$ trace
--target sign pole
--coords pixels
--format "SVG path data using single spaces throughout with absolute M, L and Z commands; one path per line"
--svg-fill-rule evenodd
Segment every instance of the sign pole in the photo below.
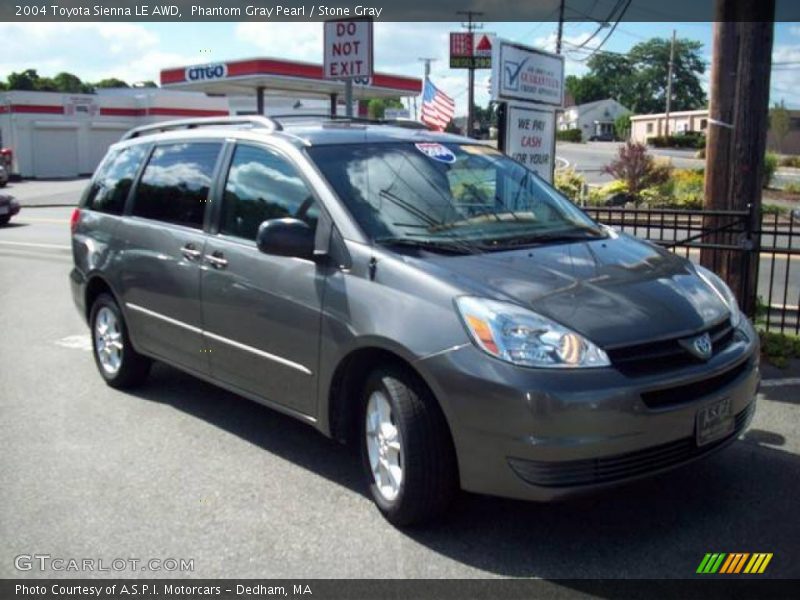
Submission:
M 352 79 L 346 79 L 345 82 L 345 93 L 346 115 L 348 117 L 353 117 L 353 83 Z

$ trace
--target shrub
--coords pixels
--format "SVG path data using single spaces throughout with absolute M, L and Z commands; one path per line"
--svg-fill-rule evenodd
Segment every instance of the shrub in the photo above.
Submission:
M 624 181 L 618 180 L 614 180 L 601 186 L 594 186 L 589 189 L 587 199 L 587 204 L 594 206 L 603 206 L 609 198 L 619 194 L 628 194 L 628 188 Z
M 572 128 L 574 129 L 561 130 L 557 131 L 556 135 L 556 139 L 560 141 L 577 142 L 582 142 L 582 131 L 578 128 Z
M 783 191 L 790 194 L 796 194 L 800 195 L 800 183 L 790 182 L 785 186 Z
M 679 148 L 688 148 L 705 149 L 706 138 L 703 134 L 696 132 L 685 132 L 687 133 L 667 136 L 656 136 L 648 138 L 648 143 L 657 148 L 664 148 L 668 147 Z
M 620 140 L 626 140 L 630 138 L 631 124 L 631 113 L 624 113 L 616 118 L 614 122 L 614 129 L 616 138 Z
M 585 184 L 585 180 L 584 176 L 576 172 L 574 168 L 571 167 L 566 169 L 558 170 L 555 173 L 554 183 L 555 187 L 572 201 L 579 201 Z
M 800 168 L 800 156 L 783 156 L 779 161 L 779 166 L 787 167 Z
M 789 212 L 788 208 L 780 205 L 770 204 L 763 204 L 761 207 L 761 213 L 768 215 L 776 215 L 780 216 Z
M 788 360 L 793 359 L 800 358 L 800 337 L 772 332 L 766 332 L 762 331 L 760 334 L 761 338 L 762 354 L 770 363 L 779 368 L 785 368 L 788 364 Z
M 770 186 L 773 177 L 778 165 L 778 156 L 774 153 L 768 152 L 765 156 L 764 161 L 764 165 L 762 185 L 763 188 L 767 188 Z
M 642 201 L 641 193 L 644 189 L 662 184 L 668 180 L 672 169 L 669 164 L 657 163 L 647 151 L 646 145 L 629 141 L 619 148 L 617 158 L 604 168 L 605 172 L 624 182 L 635 203 Z

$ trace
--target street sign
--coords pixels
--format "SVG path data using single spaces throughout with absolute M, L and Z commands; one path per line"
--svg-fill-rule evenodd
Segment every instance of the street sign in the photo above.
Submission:
M 491 68 L 492 46 L 492 39 L 495 34 L 489 33 L 450 32 L 450 68 L 463 69 L 471 68 L 476 69 L 486 69 Z
M 342 20 L 326 21 L 324 25 L 324 77 L 328 79 L 339 79 L 370 78 L 373 73 L 373 22 L 369 19 L 346 21 Z
M 533 48 L 500 40 L 495 40 L 492 57 L 491 92 L 492 99 L 498 101 L 522 101 L 559 107 L 563 106 L 564 86 L 564 60 L 562 56 Z
M 384 112 L 384 119 L 390 120 L 403 119 L 409 119 L 410 115 L 409 110 L 404 108 L 386 108 Z
M 505 153 L 539 175 L 548 182 L 552 183 L 553 177 L 555 154 L 555 111 L 547 108 L 531 108 L 519 106 L 509 105 L 507 109 L 505 140 Z

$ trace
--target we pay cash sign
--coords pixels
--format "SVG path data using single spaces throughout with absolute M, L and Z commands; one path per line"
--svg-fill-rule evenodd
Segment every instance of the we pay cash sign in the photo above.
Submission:
M 325 77 L 331 79 L 341 79 L 371 77 L 372 73 L 372 22 L 368 20 L 358 20 L 354 21 L 325 21 L 324 38 L 325 52 L 324 59 Z

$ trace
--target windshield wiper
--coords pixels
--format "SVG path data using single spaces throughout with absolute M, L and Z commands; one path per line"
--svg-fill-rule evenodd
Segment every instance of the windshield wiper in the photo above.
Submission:
M 504 239 L 499 239 L 495 240 L 494 248 L 502 248 L 516 246 L 531 246 L 552 243 L 603 239 L 608 236 L 602 231 L 586 227 L 549 232 L 545 232 L 531 235 L 522 235 Z
M 467 254 L 474 254 L 480 252 L 481 248 L 476 245 L 470 243 L 462 240 L 442 240 L 422 239 L 411 237 L 394 237 L 388 236 L 374 239 L 374 243 L 382 245 L 393 246 L 405 246 L 418 248 L 430 251 L 442 253 Z

